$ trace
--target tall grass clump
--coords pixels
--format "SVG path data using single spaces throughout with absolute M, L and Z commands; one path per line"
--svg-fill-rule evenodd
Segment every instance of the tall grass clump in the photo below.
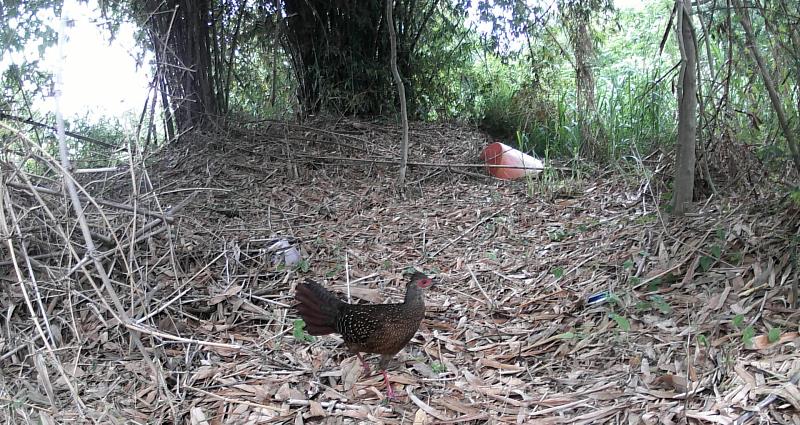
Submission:
M 656 85 L 642 73 L 629 72 L 598 81 L 597 92 L 597 113 L 599 125 L 603 125 L 606 138 L 604 145 L 608 151 L 606 157 L 612 160 L 617 160 L 630 154 L 633 150 L 646 154 L 675 140 L 676 130 L 674 115 L 677 109 L 676 100 L 664 85 Z
M 507 79 L 498 79 L 488 86 L 485 92 L 479 120 L 481 128 L 495 138 L 528 153 L 534 153 L 539 156 L 548 156 L 556 158 L 571 157 L 574 153 L 579 139 L 577 129 L 575 116 L 569 103 L 574 95 L 563 89 L 564 85 L 555 78 L 548 78 L 548 86 L 538 85 L 527 82 L 517 84 Z

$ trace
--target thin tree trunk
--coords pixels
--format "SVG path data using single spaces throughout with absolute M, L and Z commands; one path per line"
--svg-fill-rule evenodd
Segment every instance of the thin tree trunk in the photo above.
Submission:
M 581 149 L 585 155 L 596 160 L 603 157 L 598 141 L 591 133 L 591 129 L 594 119 L 596 110 L 595 99 L 595 83 L 592 68 L 592 64 L 594 60 L 594 48 L 591 36 L 590 18 L 589 11 L 576 6 L 571 9 L 572 17 L 577 22 L 573 24 L 572 45 L 575 58 L 576 86 L 576 91 L 578 110 L 579 129 L 581 137 Z
M 231 36 L 232 40 L 229 50 L 227 63 L 224 64 L 223 68 L 219 68 L 216 72 L 221 77 L 223 73 L 219 70 L 227 68 L 227 73 L 224 79 L 218 87 L 224 87 L 220 94 L 222 98 L 220 101 L 222 108 L 222 113 L 228 113 L 230 106 L 230 95 L 233 70 L 235 66 L 236 62 L 235 54 L 239 44 L 241 26 L 246 10 L 247 0 L 242 0 L 237 16 L 236 24 L 233 32 Z
M 408 157 L 408 123 L 406 101 L 404 84 L 399 73 L 397 65 L 397 47 L 393 16 L 392 17 L 393 0 L 386 0 L 386 9 L 387 25 L 389 32 L 391 55 L 391 68 L 398 91 L 400 103 L 403 132 L 402 140 L 400 148 L 401 152 L 401 161 L 398 179 L 398 186 L 402 189 L 405 185 Z
M 695 38 L 691 18 L 691 5 L 690 0 L 676 0 L 676 30 L 682 61 L 680 72 L 680 80 L 677 87 L 678 95 L 678 137 L 676 151 L 675 174 L 673 192 L 673 215 L 684 215 L 693 199 L 695 168 L 696 159 L 695 154 L 697 123 L 697 82 L 696 78 L 697 64 L 697 56 Z
M 702 139 L 704 129 L 708 130 L 708 144 L 699 143 L 700 156 L 698 160 L 703 179 L 707 183 L 713 194 L 717 194 L 717 190 L 711 176 L 708 164 L 708 152 L 707 147 L 712 143 L 714 136 L 714 130 L 707 119 L 705 107 L 706 102 L 702 91 L 703 83 L 702 74 L 698 60 L 697 72 L 698 86 L 699 119 L 698 126 L 700 133 L 700 139 Z M 716 75 L 714 63 L 714 58 L 711 51 L 710 38 L 705 22 L 700 12 L 700 4 L 696 3 L 696 8 L 703 36 L 710 79 L 709 87 L 711 87 L 712 93 L 716 84 Z M 709 97 L 713 105 L 713 100 L 710 95 Z
M 765 86 L 767 90 L 773 107 L 777 116 L 780 126 L 789 146 L 792 158 L 795 164 L 796 169 L 800 172 L 800 148 L 798 148 L 798 142 L 790 127 L 784 110 L 769 72 L 766 67 L 765 63 L 756 43 L 753 33 L 749 15 L 743 6 L 741 0 L 733 0 L 740 22 L 745 33 L 747 47 L 750 53 L 757 65 Z
M 274 14 L 273 23 L 275 27 L 275 33 L 273 37 L 273 41 L 270 45 L 272 56 L 272 76 L 269 103 L 270 107 L 274 107 L 276 102 L 277 97 L 276 93 L 277 89 L 277 74 L 278 48 L 277 41 L 281 39 L 281 28 L 279 20 L 279 13 L 275 12 Z M 274 0 L 274 6 L 276 11 L 280 10 L 280 0 Z

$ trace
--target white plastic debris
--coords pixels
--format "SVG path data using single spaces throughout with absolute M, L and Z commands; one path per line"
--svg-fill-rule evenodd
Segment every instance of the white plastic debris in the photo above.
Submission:
M 300 262 L 301 258 L 300 252 L 286 239 L 280 239 L 269 247 L 268 251 L 274 253 L 272 259 L 273 266 L 283 264 L 287 266 L 292 266 Z

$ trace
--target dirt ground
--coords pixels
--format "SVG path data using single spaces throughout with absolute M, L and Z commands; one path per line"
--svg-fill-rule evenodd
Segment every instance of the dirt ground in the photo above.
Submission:
M 59 184 L 9 162 L 3 163 L 4 219 L 11 242 L 3 245 L 0 402 L 6 423 L 383 423 L 387 424 L 480 423 L 557 424 L 800 423 L 796 245 L 799 212 L 780 196 L 729 192 L 698 204 L 695 212 L 679 220 L 663 213 L 671 167 L 668 155 L 654 155 L 600 170 L 566 164 L 530 180 L 510 182 L 489 178 L 475 163 L 487 136 L 464 125 L 412 124 L 410 166 L 406 191 L 397 191 L 396 143 L 401 137 L 395 126 L 366 122 L 319 122 L 303 125 L 267 122 L 221 134 L 195 134 L 148 157 L 146 162 L 111 172 L 76 174 L 88 196 L 81 197 L 86 222 L 99 248 L 88 252 L 76 217 L 64 196 L 31 186 L 61 189 Z M 400 302 L 405 271 L 414 267 L 435 276 L 436 285 L 426 293 L 427 314 L 416 336 L 389 367 L 397 400 L 387 401 L 381 375 L 366 376 L 337 336 L 310 337 L 299 330 L 292 308 L 294 284 L 309 277 L 358 302 Z M 296 267 L 275 266 L 269 247 L 280 238 L 293 243 L 304 257 Z

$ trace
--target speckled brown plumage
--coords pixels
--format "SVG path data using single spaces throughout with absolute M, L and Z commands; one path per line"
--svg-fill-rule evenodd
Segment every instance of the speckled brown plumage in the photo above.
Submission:
M 385 369 L 389 362 L 410 340 L 415 334 L 425 313 L 423 290 L 431 285 L 431 279 L 423 273 L 417 272 L 412 275 L 407 285 L 404 302 L 396 304 L 349 304 L 340 300 L 320 285 L 310 280 L 297 285 L 295 298 L 298 303 L 296 309 L 305 322 L 307 332 L 311 335 L 323 335 L 337 333 L 341 335 L 350 351 L 357 353 L 363 364 L 360 352 L 381 354 L 379 367 L 384 373 L 390 398 L 394 397 Z

